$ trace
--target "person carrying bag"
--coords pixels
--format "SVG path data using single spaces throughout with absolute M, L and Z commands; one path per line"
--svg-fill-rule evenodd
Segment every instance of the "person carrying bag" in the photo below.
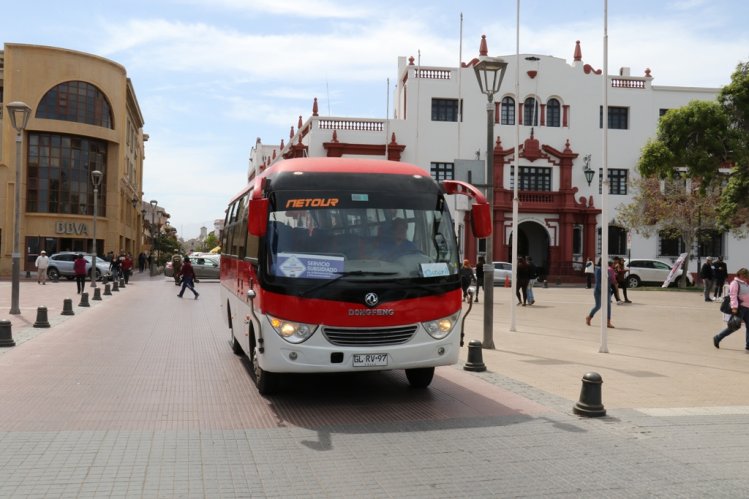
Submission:
M 749 308 L 746 307 L 749 302 L 749 270 L 746 268 L 742 268 L 737 271 L 736 276 L 729 286 L 728 301 L 730 306 L 725 306 L 725 299 L 720 308 L 721 312 L 730 313 L 727 322 L 727 327 L 712 338 L 715 348 L 719 348 L 719 344 L 723 339 L 739 329 L 743 321 L 746 329 L 745 349 L 749 351 Z

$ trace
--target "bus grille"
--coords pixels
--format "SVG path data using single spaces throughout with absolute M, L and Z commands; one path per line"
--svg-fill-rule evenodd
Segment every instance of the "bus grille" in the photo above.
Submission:
M 406 326 L 387 328 L 374 328 L 370 329 L 362 328 L 355 328 L 351 329 L 345 328 L 324 327 L 323 332 L 325 336 L 331 344 L 339 346 L 377 346 L 401 344 L 407 342 L 414 336 L 416 329 L 415 325 Z

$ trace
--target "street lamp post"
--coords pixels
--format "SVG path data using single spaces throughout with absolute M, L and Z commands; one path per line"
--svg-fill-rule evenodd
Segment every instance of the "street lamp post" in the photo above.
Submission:
M 151 238 L 151 253 L 152 257 L 151 260 L 151 267 L 150 272 L 151 276 L 156 275 L 156 268 L 157 262 L 154 261 L 155 256 L 153 252 L 156 245 L 156 240 L 154 230 L 155 222 L 155 218 L 156 208 L 158 204 L 158 200 L 151 200 L 149 204 L 151 205 L 151 224 L 150 228 Z
M 20 297 L 20 204 L 21 191 L 22 141 L 23 132 L 27 125 L 31 110 L 27 104 L 19 101 L 14 101 L 7 105 L 12 127 L 16 130 L 16 155 L 14 221 L 13 250 L 12 253 L 12 274 L 11 305 L 10 314 L 19 315 L 20 311 L 19 301 Z
M 93 186 L 94 201 L 93 208 L 93 216 L 92 253 L 91 283 L 91 287 L 96 287 L 96 273 L 97 253 L 96 228 L 98 205 L 98 189 L 101 184 L 103 173 L 98 170 L 91 171 L 91 179 Z
M 493 334 L 493 304 L 494 268 L 493 264 L 494 210 L 493 154 L 494 138 L 493 134 L 494 122 L 494 94 L 498 92 L 508 64 L 500 58 L 487 56 L 485 35 L 482 37 L 479 61 L 474 68 L 481 92 L 488 97 L 487 110 L 487 129 L 486 172 L 487 198 L 490 208 L 490 217 L 492 232 L 486 240 L 486 252 L 484 268 L 484 293 L 483 340 L 482 347 L 488 349 L 494 349 Z

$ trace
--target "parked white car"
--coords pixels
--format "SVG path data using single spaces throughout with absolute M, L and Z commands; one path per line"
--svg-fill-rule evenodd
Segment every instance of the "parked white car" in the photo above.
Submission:
M 495 261 L 493 263 L 494 267 L 494 271 L 493 278 L 495 286 L 503 286 L 506 278 L 512 281 L 512 264 L 508 262 Z
M 673 266 L 669 263 L 655 259 L 637 259 L 625 260 L 625 267 L 629 268 L 629 272 L 627 275 L 627 283 L 629 288 L 635 288 L 645 283 L 662 285 L 668 277 Z M 690 287 L 694 284 L 692 276 L 687 272 L 687 283 Z M 670 285 L 678 285 L 679 276 Z M 685 272 L 683 266 L 679 275 L 683 275 Z

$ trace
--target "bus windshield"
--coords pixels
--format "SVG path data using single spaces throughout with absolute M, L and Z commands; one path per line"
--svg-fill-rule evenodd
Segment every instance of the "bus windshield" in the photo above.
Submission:
M 273 199 L 266 240 L 267 274 L 269 278 L 308 279 L 311 286 L 343 276 L 348 280 L 363 280 L 417 278 L 435 278 L 456 275 L 459 269 L 458 250 L 454 236 L 452 219 L 442 196 L 436 193 L 415 193 L 406 197 L 392 193 L 359 191 L 355 192 L 302 192 L 275 192 Z

